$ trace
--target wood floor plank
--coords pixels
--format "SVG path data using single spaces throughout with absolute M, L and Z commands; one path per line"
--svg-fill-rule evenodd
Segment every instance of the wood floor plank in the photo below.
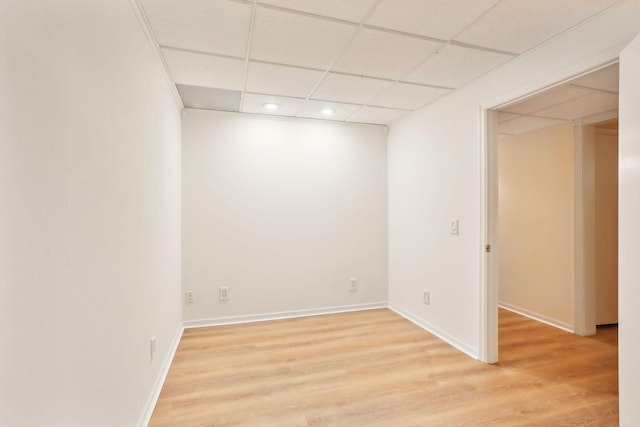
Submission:
M 379 427 L 499 425 L 504 426 L 618 426 L 617 327 L 599 328 L 595 337 L 580 337 L 500 309 L 500 364 L 486 365 L 474 360 L 389 310 L 383 309 L 278 321 L 185 330 L 149 426 L 283 427 L 356 426 Z

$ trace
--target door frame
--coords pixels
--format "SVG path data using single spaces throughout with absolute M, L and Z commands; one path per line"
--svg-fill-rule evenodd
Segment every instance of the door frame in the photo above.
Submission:
M 479 341 L 479 360 L 488 363 L 498 363 L 498 298 L 499 282 L 498 274 L 499 264 L 498 177 L 498 143 L 497 126 L 498 122 L 496 110 L 556 87 L 569 81 L 619 62 L 620 47 L 603 52 L 594 57 L 523 87 L 518 90 L 480 105 L 481 179 L 481 235 L 483 240 L 479 249 L 481 266 L 479 324 L 480 328 Z M 582 329 L 588 316 L 585 305 L 585 297 L 589 292 L 585 287 L 583 262 L 575 262 L 575 269 L 581 269 L 574 274 L 574 326 L 576 333 L 588 332 L 589 328 Z M 584 232 L 582 216 L 576 219 L 574 250 L 583 251 L 583 247 L 578 248 L 578 241 L 582 246 Z M 584 252 L 574 254 L 576 260 L 584 260 Z M 578 212 L 582 215 L 582 209 L 574 209 L 574 217 Z M 491 252 L 486 251 L 487 244 L 491 246 Z M 580 200 L 575 201 L 581 205 L 582 198 L 580 193 Z

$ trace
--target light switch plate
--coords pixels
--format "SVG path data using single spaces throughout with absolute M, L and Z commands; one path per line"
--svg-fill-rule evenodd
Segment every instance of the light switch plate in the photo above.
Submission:
M 459 220 L 457 219 L 452 219 L 450 222 L 450 231 L 451 235 L 458 235 L 459 233 Z

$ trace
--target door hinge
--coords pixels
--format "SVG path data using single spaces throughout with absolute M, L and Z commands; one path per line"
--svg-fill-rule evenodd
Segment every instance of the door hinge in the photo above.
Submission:
M 485 247 L 485 251 L 488 253 L 492 252 L 491 251 L 491 245 L 489 244 L 488 243 Z

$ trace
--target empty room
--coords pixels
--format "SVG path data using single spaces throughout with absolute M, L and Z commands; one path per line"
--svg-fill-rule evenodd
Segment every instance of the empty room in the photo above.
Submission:
M 577 425 L 634 427 L 640 424 L 639 312 L 631 304 L 640 297 L 640 37 L 640 0 L 0 0 L 0 425 L 14 427 L 65 426 L 534 426 Z

